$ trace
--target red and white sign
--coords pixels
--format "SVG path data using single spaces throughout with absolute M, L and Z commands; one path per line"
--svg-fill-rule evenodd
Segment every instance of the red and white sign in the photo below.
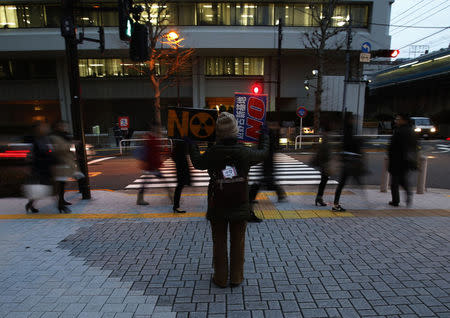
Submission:
M 296 113 L 298 117 L 302 118 L 306 117 L 307 113 L 307 111 L 305 107 L 299 106 L 296 112 Z
M 118 120 L 120 129 L 124 130 L 128 130 L 129 128 L 129 117 L 127 116 L 122 116 L 124 117 L 119 117 Z

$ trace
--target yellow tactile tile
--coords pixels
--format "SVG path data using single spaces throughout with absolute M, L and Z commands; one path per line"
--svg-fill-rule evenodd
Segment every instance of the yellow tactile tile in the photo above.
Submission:
M 282 217 L 278 210 L 263 210 L 262 212 L 264 220 L 265 219 L 281 219 Z
M 280 211 L 280 213 L 282 217 L 282 218 L 287 219 L 295 219 L 299 218 L 299 217 L 296 211 Z
M 315 218 L 320 217 L 312 210 L 298 210 L 296 211 L 300 218 Z

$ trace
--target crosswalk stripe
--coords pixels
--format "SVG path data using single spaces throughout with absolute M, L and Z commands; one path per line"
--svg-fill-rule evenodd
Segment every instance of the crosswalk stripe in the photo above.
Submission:
M 309 166 L 285 154 L 276 154 L 274 164 L 274 179 L 281 185 L 315 185 L 320 183 L 320 172 Z M 167 159 L 160 170 L 164 178 L 159 178 L 151 174 L 143 174 L 132 183 L 125 187 L 125 189 L 153 188 L 176 187 L 177 183 L 176 174 L 176 165 L 171 159 Z M 203 187 L 208 186 L 209 180 L 209 176 L 206 170 L 196 170 L 190 163 L 191 181 L 191 186 L 198 187 Z M 250 168 L 249 175 L 249 182 L 251 183 L 263 178 L 263 164 L 259 164 Z M 336 184 L 337 182 L 333 180 L 329 180 L 328 184 Z

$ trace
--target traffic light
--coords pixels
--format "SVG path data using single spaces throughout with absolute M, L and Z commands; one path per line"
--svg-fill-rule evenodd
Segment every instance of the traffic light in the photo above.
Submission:
M 119 31 L 120 39 L 126 41 L 130 41 L 132 34 L 132 28 L 133 22 L 130 16 L 132 9 L 133 1 L 131 0 L 118 0 L 119 12 Z
M 262 94 L 263 92 L 263 87 L 262 83 L 258 82 L 254 83 L 253 83 L 251 87 L 251 90 L 250 90 L 252 94 Z
M 133 26 L 131 39 L 130 44 L 130 59 L 133 61 L 140 62 L 149 61 L 148 35 L 148 31 L 147 27 L 143 24 L 135 23 Z
M 397 58 L 400 52 L 398 49 L 390 50 L 380 50 L 372 51 L 371 53 L 373 58 L 374 57 L 380 57 L 393 58 Z

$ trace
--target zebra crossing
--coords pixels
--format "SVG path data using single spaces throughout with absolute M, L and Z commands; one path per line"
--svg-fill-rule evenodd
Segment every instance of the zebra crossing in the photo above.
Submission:
M 274 163 L 275 169 L 274 176 L 279 185 L 314 185 L 320 183 L 320 172 L 309 166 L 285 154 L 275 154 Z M 152 188 L 175 187 L 177 183 L 176 176 L 176 169 L 175 164 L 172 159 L 167 159 L 160 170 L 164 178 L 159 178 L 150 174 L 144 174 L 124 188 L 126 189 Z M 191 174 L 191 186 L 198 187 L 203 187 L 208 186 L 209 181 L 209 177 L 206 170 L 197 170 L 189 162 Z M 249 174 L 249 184 L 253 183 L 264 177 L 262 163 L 251 167 Z M 333 180 L 329 180 L 328 184 L 336 184 L 337 182 Z

